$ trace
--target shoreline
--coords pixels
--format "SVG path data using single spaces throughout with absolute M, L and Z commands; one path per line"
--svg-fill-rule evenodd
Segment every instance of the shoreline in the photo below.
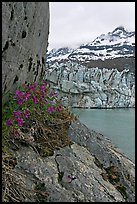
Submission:
M 74 108 L 75 110 L 75 108 L 84 109 L 131 109 L 131 108 L 135 109 L 135 107 L 74 107 L 76 106 L 70 108 Z

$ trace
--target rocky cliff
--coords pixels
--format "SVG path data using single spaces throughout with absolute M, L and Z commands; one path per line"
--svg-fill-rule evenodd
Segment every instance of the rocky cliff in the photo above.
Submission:
M 135 202 L 135 164 L 130 160 L 104 136 L 93 131 L 91 131 L 77 120 L 69 126 L 68 133 L 72 141 L 72 144 L 55 150 L 53 155 L 48 157 L 42 157 L 32 148 L 24 145 L 18 149 L 15 153 L 17 164 L 14 169 L 14 182 L 21 183 L 20 189 L 24 188 L 26 191 L 24 192 L 25 202 L 66 202 Z
M 19 83 L 23 83 L 31 81 L 37 81 L 43 76 L 45 68 L 45 62 L 46 52 L 48 44 L 49 24 L 49 2 L 3 2 L 2 5 L 2 92 L 4 95 L 9 91 L 13 92 Z

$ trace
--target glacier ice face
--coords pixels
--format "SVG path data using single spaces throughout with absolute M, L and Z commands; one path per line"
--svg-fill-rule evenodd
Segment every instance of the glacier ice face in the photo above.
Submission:
M 72 107 L 80 107 L 91 108 L 95 107 L 102 108 L 127 107 L 135 107 L 135 78 L 134 74 L 129 71 L 125 69 L 121 72 L 116 69 L 99 69 L 98 67 L 94 68 L 89 68 L 82 66 L 79 67 L 79 64 L 75 63 L 68 63 L 68 62 L 64 69 L 64 65 L 60 63 L 53 64 L 50 68 L 54 71 L 47 73 L 46 78 L 54 89 L 56 87 L 61 90 L 63 95 L 65 98 L 65 104 L 71 104 Z M 68 96 L 71 95 L 71 97 Z M 63 65 L 63 70 L 62 68 Z

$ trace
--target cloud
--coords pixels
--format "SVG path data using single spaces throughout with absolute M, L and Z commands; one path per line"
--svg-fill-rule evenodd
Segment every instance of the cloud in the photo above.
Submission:
M 83 43 L 90 42 L 103 33 L 106 33 L 115 29 L 117 26 L 122 25 L 127 29 L 131 31 L 135 30 L 135 2 L 50 2 L 50 22 L 49 45 L 49 49 L 56 47 L 56 48 L 64 46 L 76 47 Z

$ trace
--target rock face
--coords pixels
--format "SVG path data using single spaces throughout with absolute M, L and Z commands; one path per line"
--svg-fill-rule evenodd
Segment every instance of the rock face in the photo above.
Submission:
M 46 73 L 46 79 L 48 79 L 52 87 L 59 89 L 62 93 L 65 105 L 69 105 L 73 107 L 92 108 L 114 108 L 131 107 L 135 107 L 135 74 L 129 71 L 129 69 L 123 69 L 121 72 L 116 69 L 99 68 L 97 67 L 91 68 L 81 65 L 77 63 L 71 62 L 61 63 L 57 62 L 51 65 Z
M 21 147 L 15 154 L 17 160 L 17 164 L 14 169 L 16 173 L 18 181 L 21 180 L 29 192 L 33 192 L 36 183 L 43 187 L 43 195 L 46 195 L 42 201 L 47 202 L 127 202 L 135 202 L 135 164 L 123 154 L 104 136 L 93 131 L 91 131 L 77 120 L 70 127 L 68 133 L 74 144 L 54 151 L 54 155 L 49 157 L 43 158 L 38 155 L 34 150 L 29 147 Z M 33 196 L 26 196 L 26 201 L 30 202 L 33 201 L 39 201 Z
M 49 24 L 49 2 L 3 2 L 2 5 L 2 92 L 4 95 L 9 91 L 13 92 L 19 83 L 23 83 L 31 81 L 38 81 L 44 75 L 45 67 L 45 62 L 46 52 L 48 44 Z

